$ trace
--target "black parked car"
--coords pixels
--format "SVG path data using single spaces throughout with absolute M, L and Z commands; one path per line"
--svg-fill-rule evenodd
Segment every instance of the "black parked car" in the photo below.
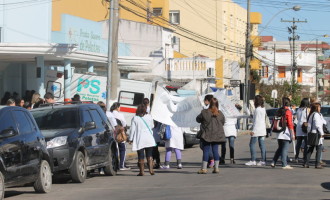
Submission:
M 5 187 L 19 186 L 31 183 L 34 183 L 34 188 L 36 192 L 45 193 L 51 191 L 52 181 L 52 174 L 50 164 L 51 160 L 46 148 L 46 142 L 30 112 L 23 108 L 11 106 L 0 106 L 0 183 L 0 199 L 3 199 Z
M 42 133 L 45 137 L 47 142 L 47 148 L 53 160 L 54 170 L 54 175 L 66 173 L 70 174 L 73 181 L 80 183 L 84 182 L 86 178 L 87 172 L 95 169 L 104 168 L 105 175 L 116 175 L 118 168 L 117 146 L 113 136 L 113 130 L 103 110 L 97 104 L 73 104 L 69 105 L 61 105 L 51 106 L 30 110 L 40 128 Z

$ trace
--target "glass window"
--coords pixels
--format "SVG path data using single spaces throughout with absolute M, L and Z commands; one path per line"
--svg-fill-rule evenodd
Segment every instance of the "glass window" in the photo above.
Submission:
M 176 11 L 172 10 L 171 12 L 170 10 L 169 17 L 170 23 L 175 24 L 180 24 L 180 11 Z
M 21 134 L 31 133 L 32 132 L 32 128 L 30 122 L 27 118 L 24 112 L 22 111 L 13 111 L 13 114 L 16 120 L 18 125 L 18 129 Z
M 153 8 L 153 16 L 162 16 L 162 8 Z
M 286 70 L 285 66 L 278 66 L 278 77 L 281 78 L 285 78 L 286 76 Z
M 39 110 L 35 110 L 31 111 L 32 114 L 39 127 L 41 130 L 48 129 L 59 129 L 74 128 L 78 128 L 79 125 L 77 109 L 75 108 L 70 108 L 66 109 L 60 108 L 62 109 L 55 109 Z
M 83 113 L 83 121 L 85 122 L 89 122 L 93 121 L 93 120 L 88 110 L 84 110 Z
M 136 106 L 142 103 L 142 102 L 144 98 L 144 94 L 142 93 L 137 93 L 131 92 L 121 91 L 119 95 L 119 97 L 118 101 L 120 104 L 127 105 Z
M 101 122 L 103 122 L 101 117 L 97 110 L 90 110 L 90 112 L 92 116 L 93 120 L 95 123 L 97 127 L 98 128 L 99 128 L 103 127 L 103 123 Z
M 330 107 L 321 107 L 321 112 L 324 117 L 330 117 Z
M 17 127 L 16 126 L 14 118 L 12 116 L 11 112 L 7 112 L 6 114 L 1 117 L 0 122 L 1 122 L 0 125 L 0 132 L 6 129 L 13 128 L 16 130 Z

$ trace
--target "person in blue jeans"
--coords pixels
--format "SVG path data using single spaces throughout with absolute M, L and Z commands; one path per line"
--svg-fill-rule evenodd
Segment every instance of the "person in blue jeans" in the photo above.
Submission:
M 271 167 L 275 167 L 276 163 L 280 156 L 281 156 L 282 166 L 283 169 L 294 169 L 289 165 L 287 163 L 287 158 L 289 146 L 291 142 L 291 141 L 295 139 L 294 133 L 294 129 L 292 113 L 289 108 L 290 104 L 290 99 L 286 97 L 283 97 L 282 101 L 283 107 L 279 109 L 278 110 L 276 114 L 277 116 L 281 116 L 285 117 L 286 125 L 286 129 L 283 131 L 277 134 L 278 148 L 276 151 L 271 164 Z
M 267 117 L 265 108 L 264 107 L 264 100 L 262 96 L 258 95 L 256 95 L 254 101 L 255 109 L 253 117 L 253 128 L 251 132 L 250 133 L 251 137 L 249 147 L 250 147 L 251 159 L 249 162 L 245 163 L 245 165 L 250 166 L 265 166 L 266 164 L 266 150 L 264 141 L 267 133 L 266 132 L 266 117 Z M 259 147 L 261 151 L 261 158 L 260 162 L 256 163 L 256 152 L 255 145 L 258 140 L 259 144 Z

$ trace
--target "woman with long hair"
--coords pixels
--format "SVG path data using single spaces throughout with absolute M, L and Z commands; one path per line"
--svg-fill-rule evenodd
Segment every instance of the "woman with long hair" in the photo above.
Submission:
M 296 125 L 297 123 L 296 130 L 296 141 L 297 139 L 296 150 L 295 161 L 298 162 L 300 150 L 303 142 L 304 144 L 304 149 L 303 158 L 304 162 L 306 161 L 307 147 L 307 132 L 304 132 L 302 128 L 304 122 L 308 122 L 307 118 L 308 118 L 309 113 L 310 109 L 309 110 L 310 105 L 309 100 L 308 98 L 305 98 L 301 100 L 300 106 L 297 111 L 296 118 Z
M 250 147 L 251 159 L 249 162 L 245 163 L 245 165 L 250 166 L 257 166 L 255 165 L 261 166 L 265 166 L 266 164 L 266 149 L 264 140 L 267 133 L 266 130 L 266 117 L 267 117 L 265 108 L 264 107 L 264 100 L 262 96 L 256 94 L 254 102 L 255 108 L 255 109 L 253 117 L 253 128 L 251 132 L 250 133 L 251 137 L 249 147 Z M 260 162 L 256 163 L 256 150 L 255 145 L 258 140 L 260 151 L 261 149 L 261 158 Z
M 219 173 L 219 164 L 220 158 L 218 150 L 219 148 L 219 144 L 225 142 L 226 139 L 223 126 L 225 122 L 225 118 L 221 111 L 219 111 L 219 104 L 217 98 L 212 98 L 209 105 L 208 109 L 205 109 L 197 116 L 196 121 L 201 124 L 200 129 L 201 127 L 201 138 L 203 154 L 202 168 L 198 172 L 198 174 L 207 174 L 207 166 L 209 158 L 210 147 L 214 157 L 215 163 L 213 173 Z
M 31 107 L 32 109 L 35 108 L 35 104 L 40 101 L 40 94 L 38 93 L 34 93 L 32 96 L 31 103 Z
M 323 130 L 323 126 L 324 122 L 323 117 L 320 113 L 321 109 L 321 107 L 320 103 L 313 103 L 308 117 L 308 125 L 307 132 L 309 133 L 316 134 L 320 134 L 320 138 L 317 145 L 308 145 L 306 160 L 303 166 L 306 168 L 309 168 L 309 163 L 311 155 L 313 152 L 314 148 L 316 149 L 316 153 L 315 160 L 316 158 L 315 164 L 315 168 L 320 169 L 324 168 L 320 165 L 320 160 L 323 142 L 323 137 L 324 133 Z
M 292 169 L 294 168 L 289 165 L 287 165 L 287 158 L 289 146 L 291 141 L 295 139 L 292 112 L 291 112 L 289 107 L 291 102 L 289 98 L 287 97 L 283 97 L 282 100 L 282 104 L 283 106 L 277 112 L 277 116 L 281 116 L 285 118 L 284 122 L 286 122 L 286 126 L 285 130 L 277 134 L 278 148 L 276 151 L 272 161 L 271 166 L 273 169 L 276 165 L 276 163 L 280 156 L 281 156 L 282 165 L 282 169 Z
M 133 151 L 137 151 L 138 155 L 138 163 L 140 171 L 138 175 L 139 176 L 143 176 L 144 174 L 144 159 L 146 153 L 146 155 L 149 169 L 149 173 L 153 175 L 155 174 L 153 168 L 152 151 L 154 146 L 156 146 L 156 143 L 154 139 L 152 130 L 154 126 L 152 116 L 147 114 L 146 109 L 147 109 L 145 105 L 141 104 L 142 105 L 139 105 L 136 111 L 136 116 L 133 117 L 130 130 L 131 131 L 129 139 Z

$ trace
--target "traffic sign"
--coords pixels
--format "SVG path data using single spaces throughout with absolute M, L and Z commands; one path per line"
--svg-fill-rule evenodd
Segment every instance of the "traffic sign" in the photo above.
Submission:
M 231 87 L 239 87 L 241 82 L 240 80 L 230 80 L 230 83 Z
M 272 98 L 276 99 L 278 94 L 277 90 L 272 90 L 271 97 Z

